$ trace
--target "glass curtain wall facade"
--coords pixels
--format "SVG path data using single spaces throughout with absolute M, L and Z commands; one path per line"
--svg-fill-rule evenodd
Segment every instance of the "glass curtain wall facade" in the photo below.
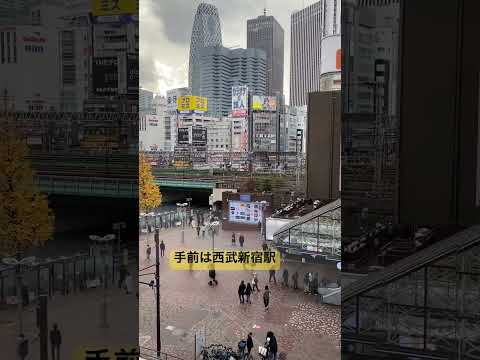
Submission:
M 341 230 L 340 226 L 341 222 L 341 201 L 337 200 L 298 219 L 280 228 L 274 235 L 274 243 L 277 248 L 285 250 L 289 253 L 302 253 L 321 256 L 328 261 L 339 261 L 341 256 Z
M 439 242 L 430 249 L 420 252 L 393 265 L 390 270 L 376 276 L 361 280 L 344 289 L 342 299 L 342 359 L 356 359 L 360 358 L 377 359 L 411 359 L 415 358 L 442 359 L 462 359 L 467 360 L 480 359 L 480 324 L 478 317 L 480 308 L 480 226 L 476 226 Z

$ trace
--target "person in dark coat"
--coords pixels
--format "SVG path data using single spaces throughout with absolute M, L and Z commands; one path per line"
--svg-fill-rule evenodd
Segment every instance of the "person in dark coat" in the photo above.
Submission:
M 249 281 L 246 286 L 245 293 L 246 297 L 246 301 L 247 303 L 251 303 L 250 298 L 251 294 L 253 290 L 251 285 Z
M 289 275 L 288 270 L 286 267 L 283 272 L 283 285 L 286 287 L 288 287 L 288 281 Z
M 251 354 L 251 351 L 254 345 L 252 336 L 252 332 L 251 331 L 248 335 L 247 340 L 247 352 L 250 358 Z
M 244 281 L 242 280 L 240 284 L 238 289 L 238 293 L 240 301 L 240 304 L 243 304 L 245 301 L 245 295 L 246 287 Z
M 165 253 L 165 242 L 164 244 L 163 239 L 160 244 L 161 257 L 163 257 Z
M 299 276 L 298 271 L 294 271 L 296 272 L 292 275 L 293 287 L 296 291 L 298 288 L 298 278 Z
M 268 343 L 268 352 L 272 360 L 277 360 L 278 346 L 276 339 L 276 338 L 273 332 L 269 331 L 267 334 L 267 338 L 271 339 L 270 340 Z
M 239 243 L 242 248 L 245 240 L 243 235 L 240 235 L 239 238 Z
M 269 270 L 269 282 L 273 281 L 272 280 L 272 278 L 274 282 L 276 285 L 276 274 L 274 269 L 270 269 L 272 270 Z
M 233 231 L 232 236 L 232 245 L 235 245 L 236 241 L 235 233 Z
M 264 307 L 265 305 L 265 310 L 268 310 L 269 306 L 270 295 L 270 291 L 268 285 L 266 285 L 265 288 L 263 295 Z
M 52 329 L 50 332 L 51 351 L 52 355 L 52 360 L 59 360 L 60 358 L 60 348 L 62 340 L 60 331 L 58 328 L 57 324 L 54 324 Z
M 209 271 L 209 279 L 210 277 L 209 285 L 213 286 L 218 284 L 218 281 L 216 279 L 216 272 L 214 268 L 211 268 Z

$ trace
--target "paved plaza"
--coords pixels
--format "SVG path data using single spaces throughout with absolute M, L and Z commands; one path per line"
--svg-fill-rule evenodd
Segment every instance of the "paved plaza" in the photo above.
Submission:
M 279 347 L 279 355 L 283 353 L 286 359 L 292 360 L 319 359 L 340 359 L 340 307 L 321 304 L 315 296 L 304 294 L 302 290 L 281 287 L 281 271 L 276 272 L 278 285 L 271 284 L 271 294 L 270 309 L 265 311 L 262 298 L 262 292 L 252 295 L 252 304 L 240 304 L 237 293 L 240 280 L 251 281 L 251 271 L 217 271 L 218 286 L 212 288 L 208 284 L 208 271 L 174 271 L 169 268 L 167 257 L 160 264 L 161 330 L 162 352 L 188 360 L 193 359 L 195 348 L 195 333 L 202 333 L 206 334 L 206 345 L 214 343 L 230 346 L 236 351 L 238 342 L 252 332 L 255 344 L 255 357 L 259 345 L 265 341 L 266 332 L 271 330 L 275 333 Z M 154 290 L 144 285 L 140 285 L 140 346 L 152 349 L 156 348 L 156 314 Z M 181 230 L 177 228 L 160 231 L 160 239 L 166 243 L 166 257 L 171 250 L 186 249 L 212 249 L 211 237 L 198 238 L 196 232 L 190 228 L 185 229 L 184 243 L 182 243 Z M 140 236 L 140 269 L 153 265 L 155 256 L 153 234 Z M 286 266 L 291 274 L 297 269 L 299 273 L 299 286 L 306 271 L 320 271 L 313 265 L 286 262 L 282 267 Z M 262 242 L 255 231 L 244 231 L 246 250 L 260 249 Z M 215 236 L 215 249 L 232 249 L 230 232 L 220 230 L 219 235 Z M 260 272 L 258 276 L 260 290 L 268 283 L 268 272 Z M 146 258 L 146 243 L 152 245 L 152 254 L 150 262 Z M 153 279 L 153 275 L 141 276 L 141 281 L 148 282 Z M 155 268 L 151 268 L 140 273 L 151 273 Z

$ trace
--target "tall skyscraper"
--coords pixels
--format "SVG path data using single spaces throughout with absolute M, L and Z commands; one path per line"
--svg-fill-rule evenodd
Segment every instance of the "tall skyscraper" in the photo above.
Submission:
M 232 105 L 232 86 L 246 85 L 253 94 L 264 94 L 266 90 L 266 55 L 264 51 L 259 49 L 230 49 L 223 47 L 210 47 L 202 49 L 200 53 L 200 65 L 201 69 L 199 89 L 199 95 L 204 96 L 208 98 L 208 113 L 213 116 L 227 116 L 231 109 Z
M 139 96 L 139 111 L 142 113 L 147 113 L 151 114 L 153 109 L 152 107 L 153 99 L 153 92 L 144 89 L 140 89 Z
M 320 87 L 321 61 L 321 44 L 320 40 L 322 33 L 322 1 L 319 1 L 303 9 L 293 13 L 291 17 L 291 27 L 290 82 L 290 106 L 300 106 L 307 105 L 308 93 L 319 91 Z
M 261 49 L 265 51 L 267 63 L 267 74 L 266 95 L 272 95 L 283 94 L 284 59 L 284 30 L 278 22 L 273 16 L 267 16 L 265 14 L 254 19 L 247 20 L 247 48 Z
M 190 47 L 189 70 L 189 85 L 192 95 L 199 95 L 200 65 L 200 52 L 203 47 L 222 46 L 222 41 L 220 21 L 218 11 L 214 5 L 202 3 L 198 6 L 194 21 L 192 31 Z

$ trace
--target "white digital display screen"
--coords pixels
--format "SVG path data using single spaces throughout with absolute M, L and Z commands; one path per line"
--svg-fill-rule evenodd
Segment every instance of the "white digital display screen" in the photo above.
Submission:
M 262 221 L 262 204 L 255 202 L 229 201 L 229 221 L 235 223 L 241 223 L 246 224 L 255 225 Z

